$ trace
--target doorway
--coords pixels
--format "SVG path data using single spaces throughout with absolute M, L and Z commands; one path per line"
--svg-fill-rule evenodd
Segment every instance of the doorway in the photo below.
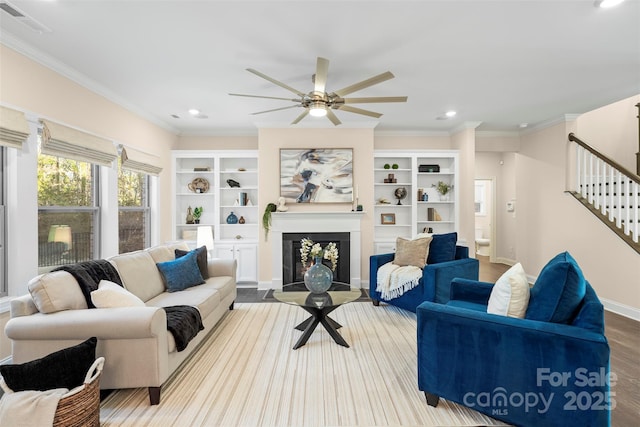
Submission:
M 488 256 L 491 262 L 495 262 L 496 253 L 495 248 L 496 237 L 495 224 L 496 209 L 495 208 L 495 178 L 477 178 L 475 181 L 474 202 L 475 210 L 475 250 L 476 256 Z

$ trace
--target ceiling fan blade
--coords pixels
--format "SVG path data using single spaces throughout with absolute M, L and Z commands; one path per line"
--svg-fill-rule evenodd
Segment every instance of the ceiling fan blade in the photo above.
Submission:
M 310 110 L 306 109 L 291 123 L 292 125 L 298 123 L 304 118 L 308 115 L 309 111 Z
M 292 105 L 294 106 L 290 106 L 273 109 L 263 111 L 252 113 L 251 114 L 251 115 L 255 115 L 260 114 L 271 112 L 283 110 L 293 108 L 301 107 L 301 105 Z
M 346 95 L 363 89 L 374 85 L 390 79 L 394 78 L 394 75 L 388 71 L 381 74 L 360 82 L 344 88 L 334 92 L 334 94 L 340 97 L 344 97 Z
M 299 99 L 295 99 L 279 97 L 264 96 L 254 95 L 243 94 L 229 93 L 229 95 L 234 96 L 248 97 L 259 98 L 272 99 L 289 101 L 296 102 L 300 102 L 303 100 Z
M 341 105 L 343 106 L 338 107 L 339 110 L 368 116 L 378 118 L 382 116 L 382 114 L 350 106 L 346 105 Z
M 246 70 L 266 80 L 294 93 L 299 96 L 302 97 L 304 96 L 304 93 L 283 83 L 268 76 L 256 70 L 249 68 Z
M 341 123 L 341 122 L 331 109 L 327 109 L 327 115 L 326 117 L 336 126 L 340 125 Z
M 346 104 L 371 103 L 376 103 L 399 102 L 406 102 L 408 98 L 407 96 L 398 96 L 394 97 L 375 97 L 353 98 L 344 98 L 343 101 Z
M 316 71 L 314 80 L 315 84 L 314 91 L 317 92 L 324 93 L 325 91 L 326 83 L 328 74 L 329 60 L 319 57 L 317 59 Z

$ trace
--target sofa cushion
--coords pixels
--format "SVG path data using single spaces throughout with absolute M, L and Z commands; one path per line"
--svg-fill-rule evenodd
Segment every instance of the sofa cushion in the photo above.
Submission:
M 393 263 L 399 266 L 414 266 L 421 269 L 425 266 L 429 252 L 429 247 L 432 237 L 430 236 L 410 240 L 399 237 L 396 240 L 396 250 Z
M 175 292 L 204 283 L 203 279 L 197 264 L 197 253 L 193 251 L 186 255 L 172 261 L 157 263 L 157 266 L 162 276 L 168 292 Z
M 64 310 L 84 309 L 88 308 L 86 300 L 78 283 L 74 277 L 69 273 L 65 271 L 56 271 L 40 275 L 32 279 L 28 284 L 28 289 L 35 305 L 41 313 L 52 313 Z
M 107 308 L 130 307 L 144 307 L 145 303 L 136 296 L 125 289 L 121 286 L 113 282 L 106 280 L 101 280 L 96 291 L 91 292 L 91 299 L 96 308 Z
M 165 286 L 161 275 L 150 253 L 146 251 L 138 251 L 115 256 L 109 260 L 116 266 L 126 290 L 132 293 L 145 302 L 165 291 Z
M 439 234 L 434 234 L 432 242 L 431 241 L 427 262 L 427 264 L 434 264 L 442 262 L 452 261 L 455 259 L 457 238 L 457 232 L 451 232 L 453 233 Z
M 182 291 L 173 293 L 166 292 L 159 295 L 147 302 L 147 306 L 160 307 L 165 307 L 177 305 L 187 305 L 197 308 L 200 313 L 203 320 L 207 318 L 219 305 L 221 300 L 221 296 L 217 289 L 207 284 L 188 288 Z
M 529 305 L 526 314 L 527 319 L 558 323 L 569 323 L 573 318 L 577 309 L 585 295 L 586 289 L 586 282 L 580 268 L 573 257 L 567 251 L 557 255 L 545 265 L 531 290 Z
M 57 351 L 42 358 L 21 364 L 0 366 L 0 373 L 8 387 L 15 392 L 27 390 L 36 390 L 41 391 L 59 388 L 71 389 L 83 384 L 87 372 L 95 360 L 95 354 L 97 339 L 93 337 L 77 345 Z
M 488 303 L 487 309 L 487 313 L 520 318 L 524 318 L 528 305 L 530 293 L 530 289 L 526 275 L 520 263 L 517 263 L 506 271 L 496 282 L 492 289 Z
M 169 261 L 175 259 L 174 251 L 167 246 L 158 246 L 146 249 L 145 252 L 149 253 L 155 263 L 164 262 Z
M 197 261 L 200 272 L 204 280 L 209 279 L 208 264 L 208 252 L 206 246 L 202 246 L 194 250 L 197 255 Z M 179 249 L 175 249 L 174 251 L 176 259 L 186 255 L 191 251 Z

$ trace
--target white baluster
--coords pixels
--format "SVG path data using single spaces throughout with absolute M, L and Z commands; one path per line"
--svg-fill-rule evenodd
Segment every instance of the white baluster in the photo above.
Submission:
M 632 197 L 633 219 L 632 234 L 633 241 L 637 243 L 639 242 L 640 222 L 640 184 L 634 182 L 632 186 Z
M 609 198 L 609 220 L 612 221 L 614 220 L 614 199 L 615 177 L 615 170 L 611 165 L 609 168 L 610 172 L 609 177 L 609 186 L 608 190 Z

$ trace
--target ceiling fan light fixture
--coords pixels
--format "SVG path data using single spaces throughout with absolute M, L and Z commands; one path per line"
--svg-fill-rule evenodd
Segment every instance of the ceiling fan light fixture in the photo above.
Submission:
M 326 106 L 321 102 L 313 102 L 310 107 L 309 110 L 309 114 L 314 117 L 323 117 L 327 115 L 327 113 Z

